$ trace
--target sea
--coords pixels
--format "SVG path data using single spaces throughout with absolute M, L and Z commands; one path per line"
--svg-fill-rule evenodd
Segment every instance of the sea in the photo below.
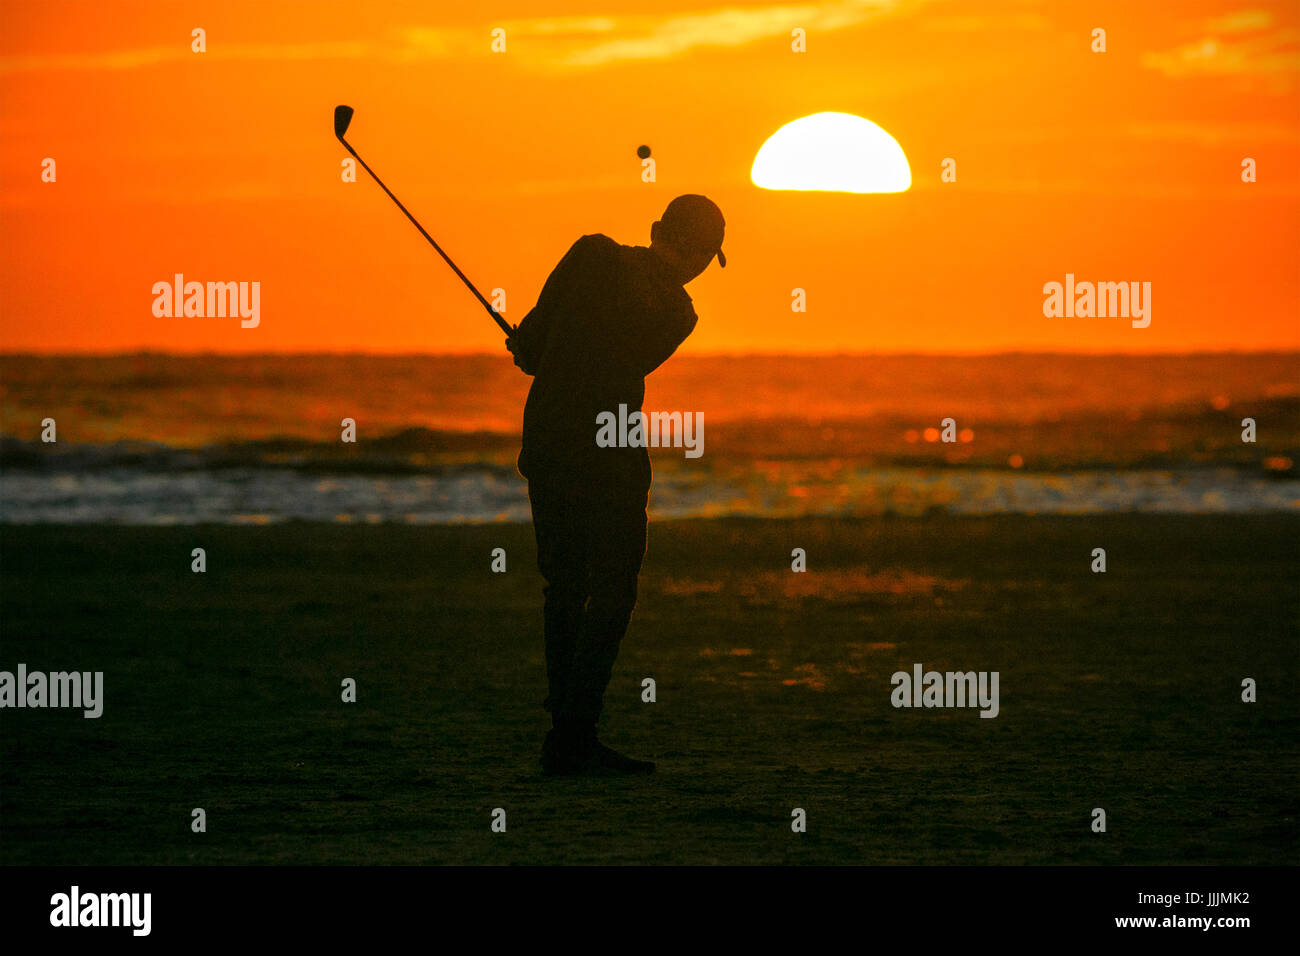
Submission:
M 645 410 L 697 415 L 703 424 L 698 458 L 679 447 L 653 447 L 652 519 L 955 514 L 1274 513 L 1300 511 L 1300 352 L 1159 355 L 998 354 L 994 355 L 675 356 L 647 379 Z M 523 407 L 530 381 L 504 355 L 255 354 L 205 355 L 139 353 L 110 355 L 0 355 L 0 523 L 142 524 L 321 522 L 443 524 L 529 521 L 526 483 L 515 469 Z M 357 440 L 342 441 L 349 419 Z

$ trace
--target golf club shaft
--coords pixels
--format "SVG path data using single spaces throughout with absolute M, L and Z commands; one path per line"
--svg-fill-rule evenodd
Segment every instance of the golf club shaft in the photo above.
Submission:
M 508 336 L 513 334 L 513 330 L 492 307 L 479 291 L 400 201 L 348 143 L 340 136 L 341 142 L 407 217 L 475 296 L 491 316 L 496 323 Z

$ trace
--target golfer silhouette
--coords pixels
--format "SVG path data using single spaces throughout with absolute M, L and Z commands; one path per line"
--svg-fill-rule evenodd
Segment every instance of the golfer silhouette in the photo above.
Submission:
M 542 747 L 541 767 L 545 775 L 597 775 L 653 772 L 654 763 L 624 756 L 598 742 L 596 732 L 604 695 L 637 598 L 637 581 L 646 547 L 650 460 L 645 447 L 597 447 L 597 416 L 625 405 L 629 416 L 643 406 L 645 377 L 671 356 L 698 321 L 684 285 L 702 273 L 715 257 L 725 267 L 721 246 L 725 224 L 720 209 L 705 196 L 685 195 L 674 199 L 651 229 L 650 247 L 621 245 L 603 234 L 586 235 L 576 241 L 549 276 L 535 305 L 505 342 L 519 368 L 533 377 L 524 412 L 519 472 L 527 479 L 544 594 L 544 629 L 548 690 L 545 705 L 553 720 Z

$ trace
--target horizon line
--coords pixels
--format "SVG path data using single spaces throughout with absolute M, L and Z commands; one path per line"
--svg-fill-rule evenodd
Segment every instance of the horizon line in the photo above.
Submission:
M 706 352 L 674 355 L 675 358 L 698 359 L 739 358 L 876 358 L 893 357 L 932 358 L 971 358 L 1018 356 L 1159 358 L 1205 356 L 1225 356 L 1300 355 L 1300 345 L 1288 347 L 1224 349 L 1196 348 L 1181 350 L 1074 350 L 1015 348 L 987 350 L 952 351 L 892 350 L 775 351 L 771 350 Z M 503 350 L 434 351 L 428 350 L 387 351 L 346 349 L 237 351 L 197 350 L 174 351 L 150 348 L 106 350 L 22 350 L 0 349 L 0 358 L 115 358 L 141 356 L 158 356 L 178 358 L 321 357 L 412 358 L 416 357 L 465 358 L 487 357 L 509 359 Z

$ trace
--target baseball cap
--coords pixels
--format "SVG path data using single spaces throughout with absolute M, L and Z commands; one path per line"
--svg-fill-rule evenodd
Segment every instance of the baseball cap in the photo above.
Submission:
M 714 250 L 720 266 L 726 268 L 726 258 L 721 248 L 725 227 L 725 221 L 718 206 L 703 195 L 687 194 L 676 198 L 669 203 L 661 218 L 662 225 L 674 241 L 694 248 Z

